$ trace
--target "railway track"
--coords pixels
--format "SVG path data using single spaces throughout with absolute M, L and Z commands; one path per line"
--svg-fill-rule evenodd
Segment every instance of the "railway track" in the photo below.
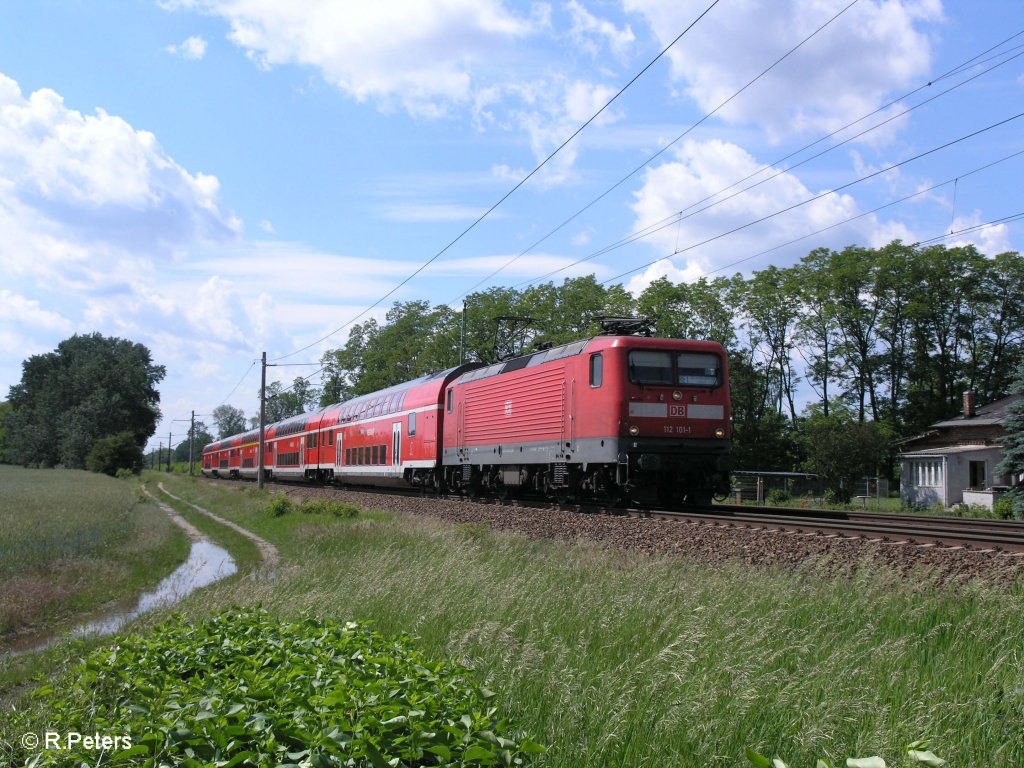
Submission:
M 757 507 L 723 504 L 691 509 L 664 510 L 638 507 L 614 508 L 591 504 L 556 505 L 543 500 L 503 500 L 488 498 L 442 497 L 496 506 L 504 505 L 542 510 L 556 508 L 579 511 L 583 513 L 689 522 L 715 526 L 766 530 L 827 537 L 903 543 L 924 547 L 962 548 L 978 552 L 993 551 L 1024 558 L 1024 522 L 982 519 L 832 510 Z M 362 493 L 408 497 L 422 497 L 421 491 L 389 488 L 351 487 Z M 285 488 L 310 487 L 304 483 L 283 483 L 274 480 L 272 484 Z
M 838 537 L 909 543 L 919 545 L 996 551 L 1024 555 L 1024 522 L 996 520 L 915 515 L 902 515 L 849 511 L 779 508 L 753 508 L 740 505 L 717 505 L 693 510 L 655 510 L 631 509 L 626 512 L 632 516 L 674 520 L 686 520 L 716 525 L 727 525 Z

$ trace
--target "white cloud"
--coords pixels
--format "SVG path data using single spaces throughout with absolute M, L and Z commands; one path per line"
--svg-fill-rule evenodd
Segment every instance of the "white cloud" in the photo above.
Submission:
M 383 105 L 398 104 L 416 115 L 435 116 L 445 113 L 452 104 L 464 103 L 470 98 L 475 70 L 486 67 L 496 52 L 535 32 L 545 19 L 541 16 L 524 18 L 507 11 L 499 0 L 419 0 L 407 3 L 365 3 L 354 5 L 322 0 L 296 0 L 287 4 L 272 0 L 182 0 L 170 6 L 190 8 L 226 19 L 231 27 L 230 38 L 261 66 L 270 67 L 293 63 L 319 68 L 325 79 L 359 101 L 373 100 Z
M 981 252 L 991 256 L 1013 250 L 1010 239 L 1009 227 L 1005 224 L 999 224 L 977 229 L 969 233 L 964 233 L 946 243 L 947 247 L 960 247 L 973 244 Z M 973 227 L 977 227 L 985 222 L 981 212 L 976 210 L 968 216 L 955 217 L 952 223 L 951 230 L 957 232 Z
M 179 55 L 186 60 L 199 61 L 203 59 L 206 53 L 208 45 L 207 41 L 200 36 L 190 36 L 180 44 L 167 46 L 166 50 L 173 55 Z
M 634 196 L 635 231 L 660 223 L 664 226 L 645 238 L 657 256 L 679 255 L 657 263 L 630 281 L 629 290 L 641 290 L 655 278 L 666 275 L 692 281 L 703 274 L 761 269 L 768 263 L 788 263 L 815 246 L 842 247 L 850 242 L 883 243 L 908 234 L 904 228 L 881 225 L 874 216 L 865 216 L 847 224 L 839 224 L 861 213 L 853 197 L 839 193 L 800 205 L 824 191 L 809 189 L 796 175 L 786 172 L 746 193 L 727 199 L 721 196 L 705 201 L 737 180 L 758 172 L 762 166 L 748 152 L 733 144 L 719 141 L 699 142 L 690 140 L 675 152 L 675 159 L 647 171 L 642 188 Z M 758 259 L 750 259 L 764 251 L 838 224 L 810 241 L 802 241 Z M 715 199 L 724 201 L 704 210 Z M 745 226 L 764 217 L 763 223 Z M 774 215 L 792 206 L 790 211 Z
M 855 5 L 760 81 L 717 114 L 731 122 L 763 125 L 775 136 L 834 129 L 877 108 L 894 92 L 928 75 L 932 47 L 924 26 L 943 20 L 940 0 L 882 0 Z M 846 5 L 846 0 L 781 0 L 769 3 L 747 1 L 714 7 L 669 53 L 674 76 L 686 92 L 704 110 L 711 111 Z M 693 0 L 625 0 L 626 10 L 643 15 L 663 45 L 672 41 L 703 9 L 704 3 Z
M 37 219 L 33 231 L 71 242 L 74 248 L 98 244 L 133 249 L 172 250 L 176 245 L 201 240 L 224 241 L 240 234 L 241 223 L 219 204 L 219 181 L 214 176 L 189 173 L 164 152 L 151 132 L 137 130 L 122 119 L 98 109 L 92 116 L 65 107 L 62 97 L 50 89 L 41 89 L 25 99 L 14 81 L 0 74 L 0 209 Z
M 419 222 L 445 222 L 474 221 L 484 214 L 487 209 L 469 206 L 445 203 L 415 203 L 409 202 L 391 204 L 381 210 L 383 218 L 391 221 L 412 223 Z M 498 218 L 497 211 L 491 217 Z
M 566 7 L 572 18 L 572 27 L 570 31 L 570 37 L 576 45 L 585 50 L 595 57 L 599 55 L 602 41 L 620 59 L 625 59 L 629 50 L 636 38 L 628 23 L 622 30 L 607 20 L 598 18 L 576 0 L 570 0 Z

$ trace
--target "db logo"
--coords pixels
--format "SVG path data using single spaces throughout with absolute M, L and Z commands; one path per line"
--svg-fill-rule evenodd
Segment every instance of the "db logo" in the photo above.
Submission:
M 686 405 L 669 405 L 669 417 L 685 417 Z

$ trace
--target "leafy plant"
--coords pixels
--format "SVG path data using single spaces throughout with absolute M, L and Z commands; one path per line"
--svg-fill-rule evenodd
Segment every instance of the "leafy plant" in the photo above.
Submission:
M 296 506 L 292 500 L 284 496 L 275 496 L 266 504 L 266 512 L 274 517 L 281 517 L 294 511 Z
M 947 761 L 937 756 L 927 748 L 927 741 L 919 740 L 912 743 L 906 747 L 906 764 L 916 766 L 924 765 L 934 768 L 946 765 Z M 758 768 L 789 768 L 788 764 L 777 757 L 770 759 L 747 747 L 746 754 L 748 761 Z M 848 758 L 845 762 L 846 768 L 888 768 L 885 760 L 878 756 L 872 756 L 864 758 Z M 822 759 L 817 759 L 815 768 L 833 768 L 828 762 Z
M 102 732 L 130 735 L 131 747 L 107 755 L 103 765 L 183 765 L 201 767 L 248 765 L 343 766 L 524 765 L 544 748 L 526 738 L 510 738 L 493 705 L 494 693 L 473 683 L 467 669 L 426 659 L 405 636 L 390 641 L 358 624 L 308 618 L 294 622 L 278 621 L 261 609 L 223 611 L 198 626 L 177 616 L 146 637 L 132 636 L 112 646 L 96 650 L 58 686 L 44 686 L 37 691 L 50 730 L 73 730 L 83 722 Z M 34 765 L 95 764 L 96 753 L 36 752 Z

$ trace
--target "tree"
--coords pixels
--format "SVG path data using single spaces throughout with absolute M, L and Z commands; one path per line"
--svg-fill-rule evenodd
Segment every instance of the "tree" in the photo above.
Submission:
M 215 407 L 212 413 L 212 417 L 217 427 L 219 440 L 230 436 L 238 434 L 246 430 L 246 423 L 244 412 L 240 409 L 230 405 L 225 404 Z
M 128 431 L 101 438 L 95 442 L 86 457 L 85 465 L 88 470 L 95 472 L 101 472 L 112 476 L 116 475 L 118 470 L 126 469 L 136 473 L 140 470 L 144 462 L 143 448 L 137 443 L 133 434 Z
M 884 423 L 872 421 L 860 422 L 851 412 L 833 404 L 830 415 L 814 414 L 804 420 L 799 433 L 799 440 L 808 459 L 804 462 L 804 470 L 820 475 L 839 500 L 848 502 L 865 478 L 891 474 L 886 466 L 892 434 Z
M 10 388 L 9 400 L 12 410 L 5 421 L 9 460 L 19 463 L 83 468 L 87 455 L 98 439 L 125 432 L 130 433 L 140 449 L 154 433 L 159 416 L 159 393 L 155 386 L 165 377 L 165 367 L 153 364 L 150 351 L 143 345 L 94 333 L 89 335 L 76 335 L 60 343 L 54 352 L 32 356 L 24 362 L 22 380 Z
M 202 455 L 202 450 L 204 446 L 214 441 L 214 437 L 209 433 L 208 429 L 204 423 L 200 421 L 196 421 L 194 431 L 194 458 L 198 460 Z M 187 462 L 190 457 L 190 445 L 192 434 L 192 429 L 190 426 L 190 433 L 188 437 L 177 445 L 174 450 L 173 461 L 178 462 Z
M 1013 384 L 1011 390 L 1013 394 L 1023 395 L 1021 399 L 1012 404 L 1008 410 L 1009 416 L 1005 426 L 1007 436 L 1004 441 L 1004 457 L 995 469 L 996 474 L 1011 476 L 1015 485 L 1012 494 L 1014 509 L 1014 516 L 1019 519 L 1024 519 L 1024 468 L 1024 360 L 1017 367 Z
M 6 431 L 5 424 L 6 418 L 13 409 L 9 402 L 0 402 L 0 463 L 7 463 L 6 438 Z

